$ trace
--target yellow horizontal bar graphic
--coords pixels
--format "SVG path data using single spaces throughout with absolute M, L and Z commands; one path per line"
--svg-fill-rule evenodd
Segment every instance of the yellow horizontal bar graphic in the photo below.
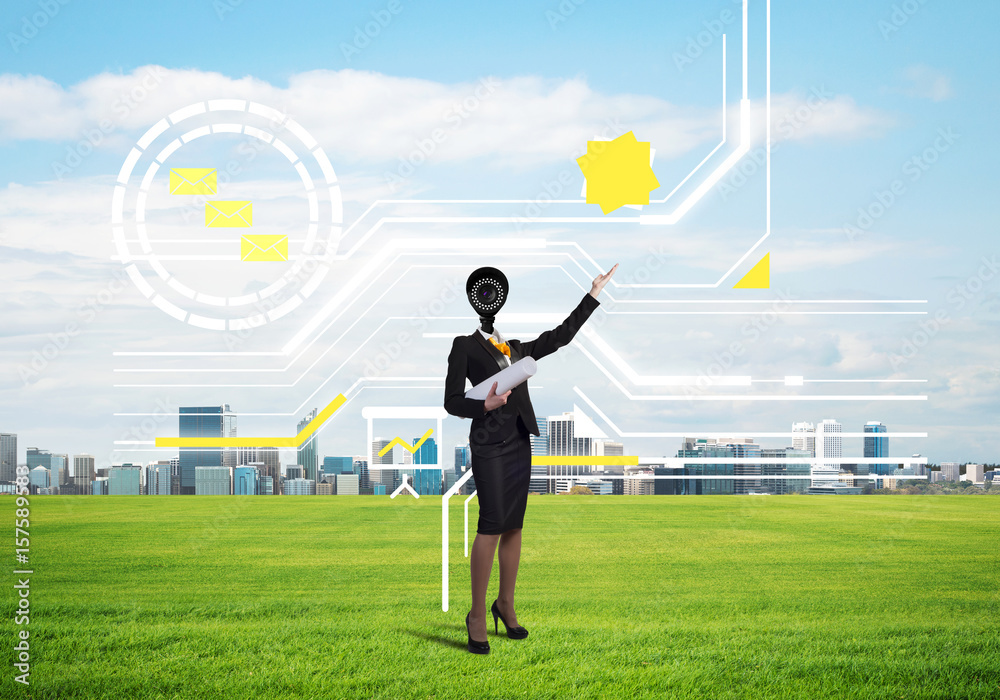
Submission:
M 582 465 L 632 466 L 638 466 L 638 455 L 632 455 L 630 456 L 536 456 L 532 457 L 531 464 L 536 466 L 565 465 L 573 466 Z
M 190 437 L 156 437 L 155 442 L 155 447 L 229 447 L 233 446 L 248 447 L 298 447 L 310 438 L 326 420 L 336 412 L 346 401 L 346 397 L 342 394 L 338 394 L 336 398 L 328 405 L 294 437 L 266 437 L 262 438 L 240 437 L 220 437 L 216 438 Z
M 396 437 L 392 440 L 384 447 L 379 451 L 378 455 L 382 456 L 393 448 L 394 445 L 398 444 L 405 448 L 412 453 L 415 453 L 419 448 L 433 432 L 433 429 L 428 429 L 420 440 L 416 444 L 412 446 L 400 437 Z

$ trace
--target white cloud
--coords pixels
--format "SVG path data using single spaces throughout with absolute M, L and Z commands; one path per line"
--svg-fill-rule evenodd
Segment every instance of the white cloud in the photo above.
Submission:
M 937 102 L 950 98 L 953 94 L 950 78 L 941 71 L 923 64 L 917 64 L 907 67 L 904 71 L 904 77 L 911 84 L 906 88 L 900 91 L 907 96 L 928 99 Z
M 831 93 L 822 86 L 813 88 L 808 92 L 796 89 L 786 93 L 771 94 L 771 110 L 772 142 L 797 141 L 821 138 L 847 139 L 879 137 L 896 123 L 895 117 L 881 110 L 859 106 L 851 95 Z M 753 102 L 753 109 L 756 123 L 765 123 L 764 113 L 765 104 L 762 99 Z
M 341 162 L 382 163 L 406 157 L 423 146 L 431 152 L 429 160 L 446 161 L 489 158 L 502 165 L 524 167 L 569 160 L 595 133 L 608 132 L 609 138 L 632 129 L 640 139 L 652 141 L 660 159 L 670 159 L 719 138 L 718 108 L 682 107 L 656 97 L 631 94 L 606 95 L 595 91 L 581 78 L 559 79 L 525 76 L 451 84 L 352 70 L 317 70 L 292 75 L 285 89 L 251 77 L 235 79 L 213 72 L 144 66 L 128 74 L 101 73 L 67 88 L 39 76 L 0 75 L 0 140 L 31 139 L 74 141 L 103 122 L 117 132 L 139 132 L 168 113 L 198 100 L 243 97 L 282 109 L 305 126 Z M 777 126 L 786 125 L 803 105 L 812 110 L 788 136 L 797 139 L 813 136 L 863 136 L 881 132 L 892 121 L 876 110 L 860 107 L 847 95 L 825 95 L 814 110 L 818 98 L 797 92 L 772 96 L 772 114 Z

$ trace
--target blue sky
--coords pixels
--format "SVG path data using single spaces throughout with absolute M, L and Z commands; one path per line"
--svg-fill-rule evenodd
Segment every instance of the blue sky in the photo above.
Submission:
M 377 198 L 529 198 L 573 164 L 571 154 L 613 117 L 657 150 L 654 168 L 664 184 L 688 172 L 717 140 L 711 133 L 719 103 L 720 26 L 728 35 L 730 118 L 738 91 L 739 3 L 728 2 L 512 2 L 490 7 L 467 3 L 227 3 L 204 0 L 154 4 L 68 2 L 49 17 L 39 2 L 8 3 L 0 49 L 0 241 L 9 322 L 0 340 L 6 367 L 0 429 L 19 433 L 21 452 L 29 443 L 61 452 L 103 454 L 125 428 L 114 412 L 143 412 L 168 395 L 175 404 L 228 402 L 248 414 L 269 408 L 252 390 L 118 390 L 110 352 L 159 342 L 178 347 L 214 347 L 217 342 L 161 315 L 129 286 L 65 350 L 26 384 L 18 371 L 106 285 L 119 265 L 108 259 L 107 210 L 114 178 L 133 141 L 159 117 L 192 101 L 217 95 L 284 100 L 330 155 L 341 182 L 349 224 Z M 762 421 L 773 431 L 793 421 L 836 417 L 849 426 L 881 419 L 893 428 L 929 431 L 930 439 L 900 446 L 900 453 L 922 452 L 934 460 L 999 461 L 996 434 L 1000 380 L 997 278 L 979 272 L 998 248 L 993 163 L 997 148 L 997 48 L 992 32 L 1000 20 L 996 3 L 913 1 L 908 14 L 895 2 L 772 3 L 772 94 L 776 110 L 791 113 L 815 89 L 834 96 L 773 154 L 772 293 L 783 289 L 800 299 L 926 299 L 929 316 L 941 310 L 948 320 L 903 368 L 886 363 L 920 332 L 921 317 L 809 317 L 810 331 L 785 316 L 746 354 L 744 374 L 854 377 L 905 376 L 927 378 L 928 402 L 781 404 L 726 404 L 717 411 L 626 401 L 605 387 L 592 386 L 626 429 L 750 429 Z M 740 331 L 740 318 L 609 316 L 607 340 L 646 374 L 691 374 Z M 757 175 L 730 200 L 713 191 L 668 242 L 670 280 L 715 279 L 732 261 L 715 255 L 723 240 L 744 248 L 760 234 L 762 178 Z M 440 121 L 440 107 L 460 99 L 487 75 L 500 81 L 499 99 L 485 102 L 396 193 L 386 192 L 385 177 Z M 52 165 L 60 162 L 152 65 L 167 75 L 72 172 L 56 182 Z M 622 258 L 622 275 L 636 269 L 660 231 L 624 227 L 612 229 L 632 242 L 622 248 L 607 234 L 551 228 L 553 240 L 578 240 L 605 268 Z M 404 313 L 412 299 L 432 301 L 447 271 L 398 270 L 400 287 L 371 311 L 386 317 Z M 538 310 L 529 302 L 553 283 L 526 269 L 516 289 L 525 291 L 516 311 L 569 312 L 587 275 L 565 276 L 552 304 Z M 290 389 L 269 392 L 288 412 L 332 399 L 300 390 L 329 378 L 346 356 L 323 355 Z M 897 180 L 906 190 L 856 241 L 847 241 L 842 229 Z M 750 3 L 750 99 L 762 97 L 762 3 Z M 403 374 L 440 374 L 441 342 L 431 340 L 396 367 Z M 574 395 L 538 380 L 537 413 L 571 410 Z M 955 137 L 917 179 L 905 163 L 935 147 L 942 129 Z M 323 437 L 323 454 L 360 451 L 346 436 L 357 424 Z M 672 454 L 677 442 L 648 440 L 633 446 L 639 454 Z M 287 418 L 241 427 L 284 434 L 295 421 Z M 577 353 L 560 365 L 570 381 L 588 361 Z M 467 422 L 448 419 L 446 444 L 467 429 Z M 470 321 L 436 324 L 435 332 L 466 332 Z M 701 38 L 703 51 L 679 67 L 676 59 Z M 302 318 L 275 323 L 276 332 L 291 335 Z M 579 102 L 566 114 L 557 112 L 563 92 Z M 355 361 L 386 340 L 366 339 Z M 432 405 L 435 389 L 405 399 Z M 336 292 L 324 286 L 309 313 Z M 453 317 L 469 312 L 461 300 L 447 308 Z M 422 230 L 400 229 L 385 235 L 431 235 Z M 977 291 L 956 302 L 971 279 Z

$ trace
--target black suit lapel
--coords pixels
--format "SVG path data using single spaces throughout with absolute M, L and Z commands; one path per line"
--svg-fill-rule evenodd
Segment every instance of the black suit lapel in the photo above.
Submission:
M 484 348 L 497 364 L 498 369 L 504 369 L 508 366 L 504 354 L 490 342 L 477 330 L 472 334 L 475 338 Z

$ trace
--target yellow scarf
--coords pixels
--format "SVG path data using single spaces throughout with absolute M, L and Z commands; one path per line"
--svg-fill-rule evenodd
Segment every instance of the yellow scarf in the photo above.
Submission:
M 510 359 L 510 352 L 509 347 L 507 343 L 501 343 L 497 341 L 494 337 L 490 336 L 489 341 L 496 347 L 506 356 Z

